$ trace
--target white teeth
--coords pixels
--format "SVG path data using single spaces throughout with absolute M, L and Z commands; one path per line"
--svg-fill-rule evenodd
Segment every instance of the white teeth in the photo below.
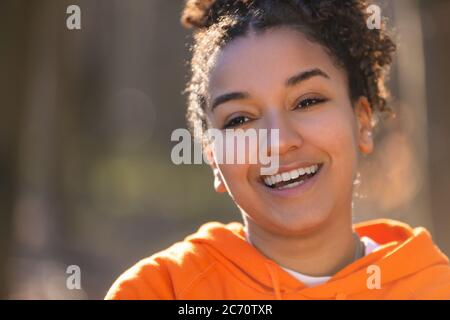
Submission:
M 290 175 L 291 179 L 297 179 L 299 177 L 299 173 L 298 170 L 297 170 L 290 172 Z
M 266 185 L 271 186 L 282 181 L 287 182 L 287 181 L 296 179 L 300 176 L 317 172 L 319 166 L 316 164 L 309 167 L 303 168 L 295 169 L 291 171 L 264 177 L 264 181 Z M 304 182 L 302 181 L 298 181 L 282 187 L 279 189 L 291 188 L 300 184 Z
M 277 189 L 281 190 L 286 189 L 293 188 L 303 183 L 305 181 L 296 181 L 298 182 L 294 182 L 287 185 L 283 186 Z

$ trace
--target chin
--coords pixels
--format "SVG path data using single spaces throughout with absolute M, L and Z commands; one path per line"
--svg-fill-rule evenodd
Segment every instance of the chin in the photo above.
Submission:
M 282 235 L 289 235 L 293 236 L 298 235 L 305 235 L 327 224 L 330 218 L 330 214 L 331 210 L 307 210 L 303 209 L 291 210 L 279 210 L 271 210 L 271 212 L 266 212 L 258 217 L 251 217 L 254 223 L 270 232 Z

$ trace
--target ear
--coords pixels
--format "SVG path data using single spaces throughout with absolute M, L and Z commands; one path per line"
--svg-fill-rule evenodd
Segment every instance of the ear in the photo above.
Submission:
M 374 148 L 374 144 L 372 134 L 373 129 L 372 122 L 373 118 L 372 111 L 370 104 L 366 97 L 361 96 L 356 102 L 355 105 L 355 113 L 358 125 L 358 144 L 360 151 L 364 154 L 368 154 L 372 153 Z
M 213 152 L 210 146 L 206 146 L 203 151 L 207 160 L 213 171 L 214 179 L 214 188 L 216 192 L 221 193 L 225 193 L 226 189 L 223 177 L 214 157 Z

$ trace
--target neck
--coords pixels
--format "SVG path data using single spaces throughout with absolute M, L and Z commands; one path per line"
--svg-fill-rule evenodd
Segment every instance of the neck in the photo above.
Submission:
M 336 273 L 354 260 L 356 246 L 351 221 L 351 214 L 346 214 L 349 219 L 332 222 L 327 222 L 326 226 L 321 227 L 307 234 L 303 234 L 299 236 L 288 236 L 280 234 L 276 234 L 261 228 L 250 219 L 245 219 L 246 227 L 250 242 L 263 254 L 281 266 L 310 276 L 330 276 Z

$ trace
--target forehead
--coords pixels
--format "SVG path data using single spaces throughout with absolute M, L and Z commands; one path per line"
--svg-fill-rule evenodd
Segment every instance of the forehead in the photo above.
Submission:
M 245 36 L 237 38 L 225 46 L 218 54 L 210 74 L 210 88 L 214 91 L 222 89 L 241 89 L 245 87 L 249 89 L 253 86 L 266 85 L 277 83 L 284 84 L 285 80 L 294 74 L 305 69 L 320 68 L 326 72 L 333 78 L 342 77 L 342 71 L 335 66 L 331 58 L 322 46 L 307 39 L 305 35 L 299 31 L 286 27 L 269 29 L 259 34 L 251 32 Z

